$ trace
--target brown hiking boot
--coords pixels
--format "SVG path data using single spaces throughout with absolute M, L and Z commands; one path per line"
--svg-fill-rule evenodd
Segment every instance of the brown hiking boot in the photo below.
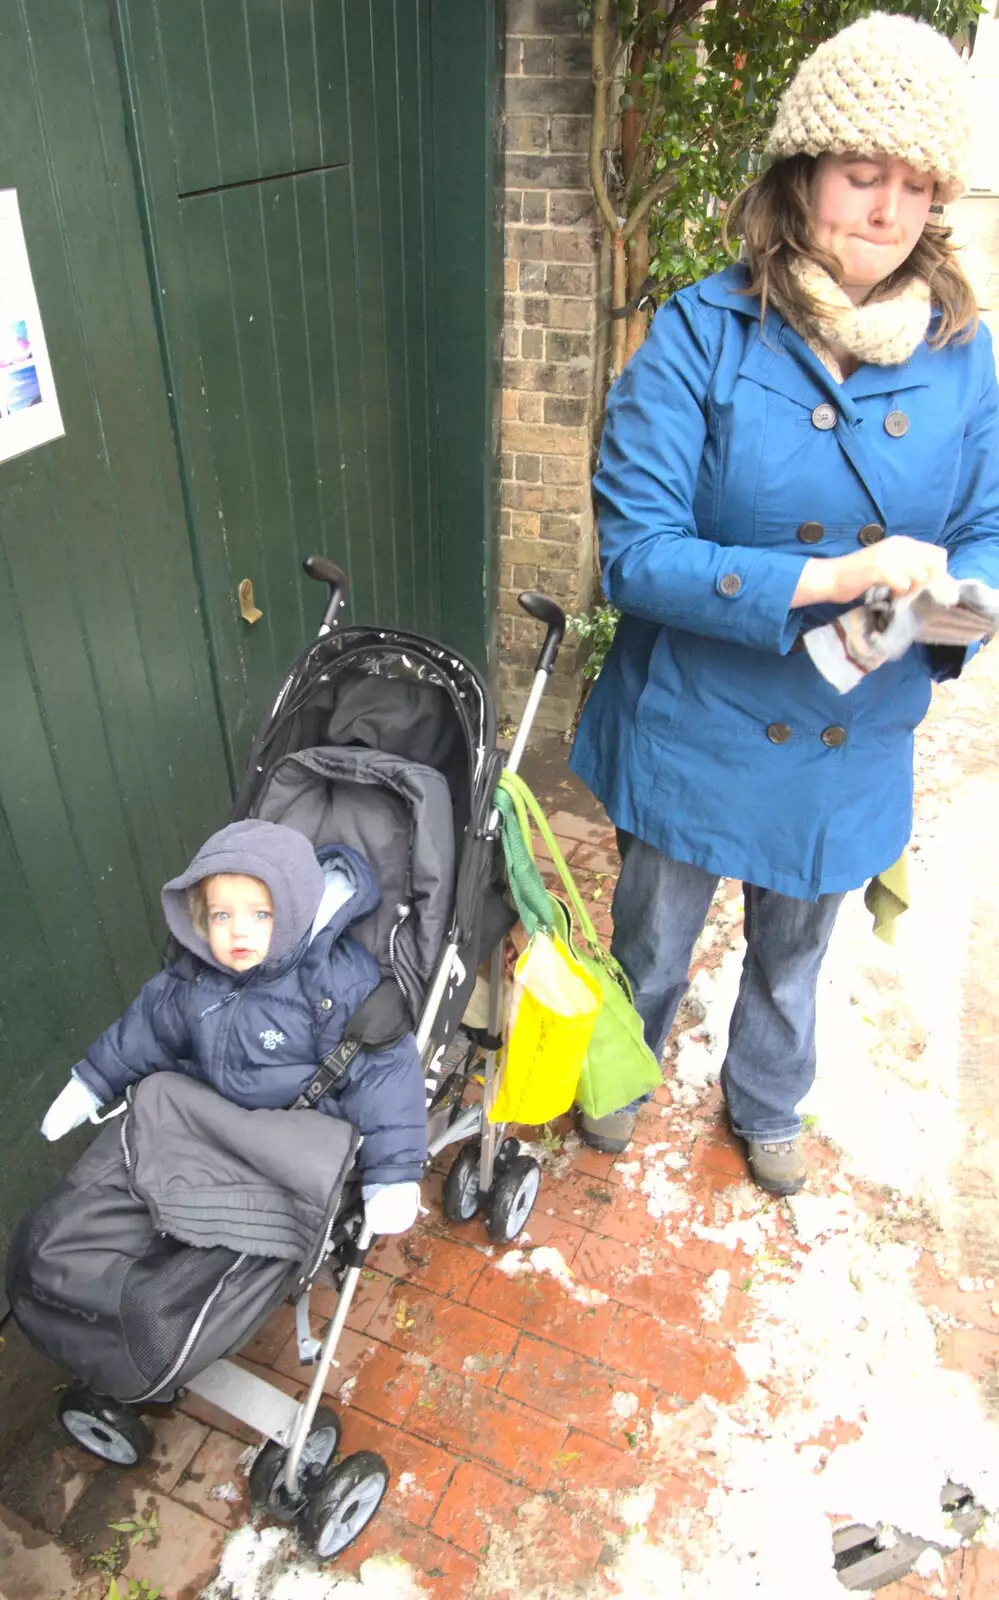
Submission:
M 625 1108 L 599 1118 L 593 1118 L 580 1111 L 578 1122 L 579 1135 L 585 1144 L 601 1152 L 617 1154 L 622 1153 L 629 1145 L 633 1136 L 637 1115 L 635 1109 Z
M 790 1196 L 800 1191 L 806 1180 L 806 1164 L 796 1139 L 777 1143 L 748 1141 L 748 1157 L 751 1174 L 757 1185 L 767 1192 L 781 1196 Z

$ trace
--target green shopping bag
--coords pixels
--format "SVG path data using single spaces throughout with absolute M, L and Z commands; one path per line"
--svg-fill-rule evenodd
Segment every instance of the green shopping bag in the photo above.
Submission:
M 576 1091 L 576 1102 L 591 1117 L 602 1117 L 658 1087 L 662 1079 L 661 1067 L 645 1043 L 642 1022 L 632 1003 L 630 985 L 618 962 L 601 945 L 581 896 L 536 797 L 519 776 L 503 772 L 495 798 L 503 819 L 502 841 L 511 893 L 529 938 L 538 928 L 559 937 L 600 988 L 602 1003 L 593 1028 Z M 533 856 L 532 823 L 542 837 L 565 890 L 566 901 L 546 890 Z

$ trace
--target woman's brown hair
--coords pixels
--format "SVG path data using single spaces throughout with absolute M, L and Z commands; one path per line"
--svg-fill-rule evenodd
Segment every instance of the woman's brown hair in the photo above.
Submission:
M 731 254 L 736 254 L 731 241 L 741 236 L 751 280 L 747 293 L 759 296 L 763 315 L 770 301 L 795 324 L 806 324 L 816 318 L 816 305 L 790 268 L 795 257 L 815 261 L 839 284 L 843 280 L 839 260 L 816 244 L 812 234 L 810 196 L 817 158 L 802 153 L 779 160 L 743 190 L 732 203 L 723 221 L 723 241 Z M 952 340 L 965 341 L 973 336 L 979 320 L 975 295 L 959 263 L 949 228 L 930 220 L 906 261 L 873 290 L 870 300 L 887 298 L 914 274 L 925 279 L 941 315 L 929 343 L 938 349 Z

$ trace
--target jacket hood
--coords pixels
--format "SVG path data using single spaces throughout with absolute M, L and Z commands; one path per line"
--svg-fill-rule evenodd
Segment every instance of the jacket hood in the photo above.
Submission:
M 187 892 L 205 878 L 224 873 L 249 875 L 266 883 L 274 905 L 273 933 L 265 965 L 271 966 L 292 952 L 310 933 L 326 887 L 323 870 L 307 837 L 289 826 L 257 820 L 245 820 L 230 825 L 208 838 L 184 873 L 165 884 L 160 897 L 169 930 L 182 945 L 207 964 L 220 969 L 206 940 L 196 931 L 191 918 Z

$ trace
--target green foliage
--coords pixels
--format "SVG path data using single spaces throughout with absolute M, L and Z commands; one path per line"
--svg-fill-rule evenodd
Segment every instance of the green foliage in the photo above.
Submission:
M 595 605 L 591 612 L 574 615 L 567 618 L 569 631 L 582 640 L 589 642 L 589 648 L 582 669 L 583 680 L 596 681 L 613 639 L 620 613 L 614 606 L 604 601 Z
M 720 213 L 753 173 L 774 116 L 777 100 L 802 59 L 821 41 L 873 9 L 902 13 L 925 21 L 950 37 L 962 38 L 983 8 L 974 0 L 778 0 L 720 0 L 712 7 L 684 0 L 658 5 L 649 0 L 610 0 L 618 47 L 626 63 L 637 60 L 642 70 L 629 76 L 620 107 L 640 117 L 639 153 L 627 181 L 619 170 L 620 192 L 614 197 L 626 216 L 656 182 L 667 189 L 649 213 L 651 271 L 670 293 L 727 264 L 721 241 Z M 592 6 L 584 6 L 580 20 L 592 20 Z
M 150 1586 L 148 1580 L 128 1579 L 127 1588 L 123 1590 L 117 1579 L 112 1576 L 106 1600 L 161 1600 L 163 1592 L 161 1588 Z

